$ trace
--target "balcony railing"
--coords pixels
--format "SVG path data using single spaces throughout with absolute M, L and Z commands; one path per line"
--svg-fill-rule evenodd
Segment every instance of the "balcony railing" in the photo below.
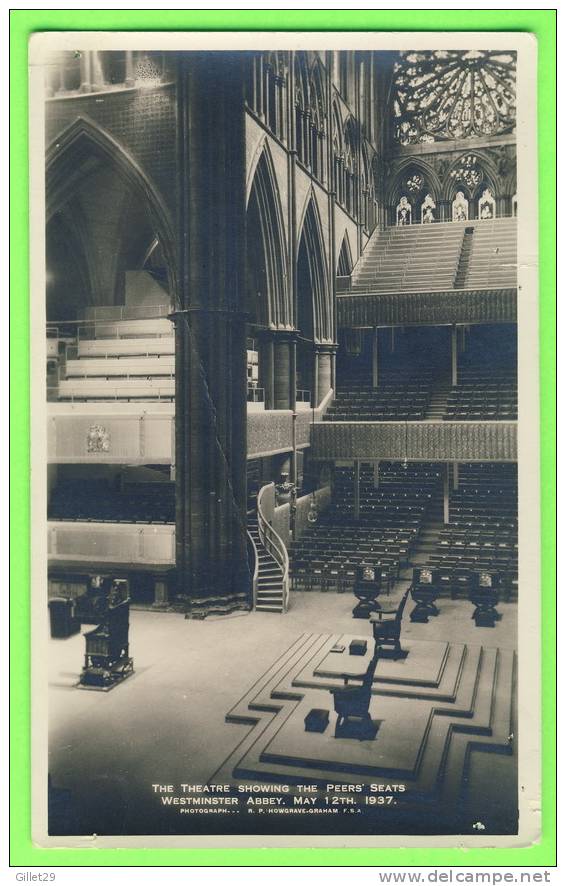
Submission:
M 47 450 L 49 463 L 90 464 L 96 463 L 123 464 L 172 464 L 174 460 L 175 423 L 173 402 L 153 406 L 146 404 L 126 404 L 122 401 L 114 405 L 91 403 L 70 404 L 58 403 L 49 407 L 47 425 Z
M 133 566 L 146 565 L 175 565 L 175 528 L 173 524 L 160 525 L 82 522 L 48 521 L 48 556 L 50 561 L 66 561 L 129 564 Z
M 247 392 L 247 402 L 256 403 L 263 403 L 265 398 L 263 393 L 265 393 L 263 388 L 254 386 L 252 385 L 248 385 Z
M 283 612 L 287 612 L 289 596 L 289 556 L 284 543 L 269 521 L 267 511 L 273 512 L 274 506 L 274 482 L 263 487 L 258 494 L 258 505 L 257 509 L 258 521 L 258 529 L 261 542 L 265 548 L 271 555 L 282 570 Z
M 100 381 L 97 388 L 96 384 L 90 385 L 88 390 L 80 390 L 80 385 L 74 390 L 69 386 L 74 379 L 62 381 L 59 386 L 47 386 L 47 402 L 87 403 L 96 402 L 100 404 L 107 402 L 144 402 L 171 402 L 174 398 L 174 380 L 171 376 L 170 385 L 148 386 L 147 380 L 139 380 L 139 384 L 135 384 L 136 378 L 127 378 L 127 382 L 134 382 L 127 387 L 123 385 L 114 385 L 105 380 Z M 82 383 L 85 379 L 77 379 Z

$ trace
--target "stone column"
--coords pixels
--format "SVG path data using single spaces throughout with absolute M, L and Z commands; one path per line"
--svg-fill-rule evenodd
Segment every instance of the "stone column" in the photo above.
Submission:
M 360 461 L 355 459 L 354 464 L 354 518 L 357 522 L 360 517 Z
M 125 85 L 130 88 L 135 85 L 134 68 L 133 52 L 131 50 L 125 52 Z
M 91 51 L 83 51 L 80 58 L 80 91 L 86 93 L 91 92 L 92 88 L 91 75 L 92 62 L 91 61 Z
M 270 332 L 262 332 L 259 336 L 259 375 L 260 385 L 264 390 L 264 401 L 266 410 L 270 410 L 274 408 L 274 357 L 273 338 Z
M 377 388 L 379 384 L 379 362 L 378 339 L 378 329 L 376 326 L 373 330 L 372 351 L 372 387 Z
M 451 381 L 452 385 L 458 385 L 458 358 L 457 335 L 457 327 L 454 323 L 451 328 Z
M 337 344 L 321 344 L 315 343 L 315 348 L 316 396 L 315 405 L 319 406 L 333 386 L 333 372 L 334 358 L 337 348 Z
M 291 335 L 284 333 L 274 333 L 273 339 L 274 357 L 274 409 L 292 409 L 291 377 L 292 363 L 292 356 L 291 352 L 294 347 L 294 342 Z
M 449 521 L 449 462 L 446 462 L 444 466 L 443 489 L 443 522 L 448 525 Z
M 178 130 L 178 284 L 176 320 L 176 555 L 179 593 L 188 598 L 191 609 L 206 609 L 211 597 L 230 603 L 250 602 L 251 585 L 246 546 L 246 332 L 244 307 L 245 199 L 244 54 L 187 52 L 179 55 L 177 100 Z
M 298 472 L 297 469 L 297 413 L 296 409 L 297 403 L 297 386 L 296 382 L 297 376 L 297 359 L 296 338 L 292 337 L 290 344 L 290 407 L 292 411 L 292 449 L 290 479 L 293 484 L 297 487 Z

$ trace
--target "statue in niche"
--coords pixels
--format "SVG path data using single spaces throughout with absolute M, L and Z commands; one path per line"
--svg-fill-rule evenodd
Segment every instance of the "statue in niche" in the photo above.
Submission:
M 430 194 L 427 194 L 425 198 L 421 207 L 421 223 L 426 224 L 433 223 L 435 219 L 434 211 L 436 210 L 436 205 L 433 199 Z
M 495 218 L 496 214 L 495 205 L 495 201 L 490 189 L 486 188 L 483 192 L 478 204 L 478 215 L 481 220 L 487 220 Z
M 465 197 L 463 191 L 458 191 L 452 204 L 452 220 L 456 222 L 467 221 L 469 216 L 468 213 L 468 201 Z
M 402 196 L 399 203 L 396 208 L 396 222 L 397 226 L 411 225 L 412 216 L 412 208 L 406 196 Z

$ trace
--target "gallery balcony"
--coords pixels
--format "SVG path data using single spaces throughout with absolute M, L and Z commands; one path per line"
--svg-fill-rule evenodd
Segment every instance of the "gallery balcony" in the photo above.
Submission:
M 312 454 L 314 458 L 325 460 L 345 459 L 382 460 L 451 461 L 463 462 L 482 461 L 515 461 L 517 457 L 517 421 L 419 421 L 415 422 L 397 421 L 380 422 L 376 421 L 340 422 L 324 421 L 313 426 Z

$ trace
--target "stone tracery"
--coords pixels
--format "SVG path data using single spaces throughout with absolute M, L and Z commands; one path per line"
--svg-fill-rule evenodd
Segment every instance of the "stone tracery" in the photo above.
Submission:
M 395 66 L 395 93 L 394 97 L 395 139 L 404 145 L 458 138 L 489 136 L 512 131 L 515 121 L 515 88 L 514 53 L 497 51 L 459 51 L 404 52 Z

